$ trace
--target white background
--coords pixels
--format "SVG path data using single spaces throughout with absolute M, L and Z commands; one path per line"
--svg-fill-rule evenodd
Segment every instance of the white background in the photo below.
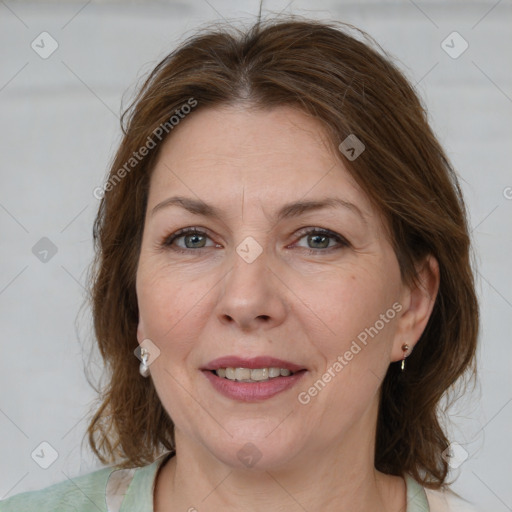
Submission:
M 45 486 L 100 468 L 83 439 L 90 405 L 96 395 L 84 375 L 93 343 L 89 310 L 82 308 L 86 271 L 92 257 L 92 225 L 98 204 L 91 191 L 101 184 L 120 138 L 119 118 L 123 93 L 126 104 L 139 80 L 182 40 L 203 23 L 224 17 L 255 21 L 259 1 L 210 0 L 146 2 L 91 2 L 79 1 L 26 3 L 6 0 L 0 3 L 0 107 L 1 111 L 0 270 L 0 499 Z M 479 388 L 451 412 L 454 425 L 449 438 L 467 450 L 468 459 L 452 473 L 454 489 L 483 510 L 497 512 L 512 510 L 512 366 L 512 281 L 511 260 L 512 176 L 510 164 L 512 153 L 512 6 L 510 1 L 455 2 L 409 1 L 345 2 L 341 0 L 316 0 L 312 2 L 265 1 L 263 13 L 281 11 L 348 22 L 370 33 L 396 60 L 426 102 L 433 127 L 459 173 L 469 208 L 478 270 L 478 292 L 481 300 L 482 328 L 479 351 Z M 30 46 L 43 30 L 51 34 L 60 46 L 48 59 L 42 59 Z M 451 58 L 440 45 L 451 32 L 457 31 L 470 46 L 458 59 Z M 40 468 L 30 455 L 44 440 L 58 452 L 58 459 L 47 469 Z M 43 237 L 49 237 L 58 251 L 46 264 L 37 259 L 31 249 Z M 93 351 L 91 377 L 101 374 L 101 361 Z

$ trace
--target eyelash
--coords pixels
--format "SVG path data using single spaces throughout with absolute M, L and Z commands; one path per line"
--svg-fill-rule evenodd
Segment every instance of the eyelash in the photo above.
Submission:
M 342 236 L 329 230 L 322 228 L 305 228 L 297 234 L 299 240 L 308 235 L 323 235 L 333 239 L 338 242 L 339 246 L 330 247 L 323 249 L 310 249 L 304 248 L 309 255 L 317 255 L 320 253 L 329 253 L 333 250 L 338 250 L 342 248 L 350 246 L 349 242 Z M 201 249 L 208 249 L 208 247 L 204 247 L 193 249 L 184 249 L 171 246 L 176 240 L 183 237 L 188 234 L 197 234 L 201 236 L 205 236 L 209 238 L 208 234 L 200 229 L 195 227 L 187 227 L 179 230 L 171 235 L 164 237 L 160 244 L 162 247 L 167 248 L 179 253 L 186 253 L 190 254 L 191 251 L 201 251 Z

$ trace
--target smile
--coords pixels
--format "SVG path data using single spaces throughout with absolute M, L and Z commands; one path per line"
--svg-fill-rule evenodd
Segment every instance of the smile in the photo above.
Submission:
M 228 367 L 226 368 L 220 368 L 215 371 L 217 376 L 231 380 L 234 380 L 242 382 L 260 382 L 279 377 L 281 376 L 286 377 L 293 373 L 288 369 L 275 367 L 251 369 L 252 368 L 238 368 Z
M 228 398 L 235 400 L 247 402 L 266 400 L 295 386 L 300 379 L 307 373 L 307 369 L 298 363 L 284 360 L 268 355 L 262 355 L 250 358 L 233 355 L 227 355 L 209 362 L 200 369 L 215 391 Z

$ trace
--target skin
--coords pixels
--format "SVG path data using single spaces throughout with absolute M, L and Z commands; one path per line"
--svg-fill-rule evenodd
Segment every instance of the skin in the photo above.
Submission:
M 164 144 L 152 174 L 136 284 L 140 316 L 137 335 L 140 343 L 148 337 L 161 351 L 149 368 L 159 398 L 175 424 L 177 454 L 158 472 L 154 497 L 156 511 L 304 511 L 406 511 L 405 480 L 378 472 L 374 467 L 374 443 L 378 406 L 378 391 L 390 363 L 403 358 L 402 344 L 409 344 L 408 356 L 425 327 L 438 289 L 439 271 L 433 257 L 419 270 L 422 286 L 414 288 L 401 281 L 398 262 L 382 219 L 330 147 L 318 121 L 288 106 L 262 111 L 239 105 L 195 111 L 178 125 Z M 269 355 L 303 365 L 308 371 L 298 385 L 265 401 L 249 403 L 228 399 L 216 392 L 199 368 L 218 357 L 227 355 L 254 356 Z M 396 302 L 402 308 L 307 405 L 298 402 L 298 394 L 313 385 L 364 330 L 376 322 Z M 328 197 L 338 197 L 357 206 L 366 220 L 349 208 L 322 209 L 277 222 L 271 217 L 284 203 Z M 176 205 L 151 213 L 156 204 L 178 194 L 222 208 L 222 220 L 195 215 Z M 161 242 L 183 227 L 194 227 L 207 232 L 207 238 L 181 237 L 171 246 L 189 252 L 179 253 Z M 235 248 L 249 235 L 260 245 L 262 252 L 251 264 L 240 257 Z M 299 233 L 302 228 L 325 228 L 343 236 L 350 244 L 341 245 L 334 238 L 320 239 Z M 247 443 L 253 443 L 262 456 L 254 466 L 246 467 L 236 454 Z

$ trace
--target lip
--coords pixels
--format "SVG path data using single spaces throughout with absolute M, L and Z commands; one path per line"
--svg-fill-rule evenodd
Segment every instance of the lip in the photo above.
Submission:
M 293 387 L 308 371 L 304 369 L 286 377 L 283 376 L 270 379 L 266 381 L 254 382 L 248 382 L 234 381 L 217 376 L 213 371 L 203 368 L 202 372 L 215 390 L 224 396 L 231 399 L 246 402 L 253 402 L 266 400 Z
M 230 367 L 235 368 L 245 368 L 252 369 L 276 367 L 279 368 L 287 369 L 294 373 L 302 370 L 306 370 L 306 368 L 291 362 L 268 356 L 260 356 L 252 358 L 246 358 L 235 356 L 224 356 L 211 361 L 204 367 L 200 370 L 216 370 L 220 368 L 226 368 Z
M 308 370 L 304 367 L 291 362 L 269 356 L 260 356 L 252 358 L 247 358 L 235 356 L 223 356 L 209 362 L 205 367 L 201 368 L 202 372 L 216 391 L 228 398 L 240 401 L 249 402 L 260 401 L 268 399 L 294 386 L 304 375 Z M 276 367 L 290 370 L 293 374 L 289 376 L 272 378 L 266 381 L 254 382 L 246 382 L 234 381 L 215 375 L 214 370 L 227 367 L 254 369 Z

